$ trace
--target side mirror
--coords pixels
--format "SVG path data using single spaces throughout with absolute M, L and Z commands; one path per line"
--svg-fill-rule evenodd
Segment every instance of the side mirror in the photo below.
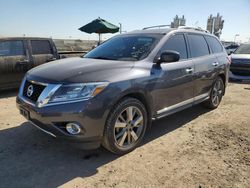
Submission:
M 160 56 L 157 60 L 156 63 L 158 64 L 170 62 L 175 62 L 179 61 L 180 57 L 180 56 L 179 52 L 170 50 L 166 50 L 168 51 L 163 51 Z

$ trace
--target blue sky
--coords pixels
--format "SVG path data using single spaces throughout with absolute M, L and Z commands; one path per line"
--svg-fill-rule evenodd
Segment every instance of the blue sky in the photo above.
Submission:
M 170 24 L 176 14 L 180 16 L 185 15 L 187 21 L 186 25 L 191 26 L 199 26 L 206 29 L 207 18 L 211 14 L 216 15 L 218 11 L 223 17 L 225 21 L 224 27 L 221 38 L 225 40 L 233 40 L 236 33 L 241 35 L 236 39 L 244 42 L 249 40 L 250 34 L 250 0 L 180 0 L 176 1 L 162 0 L 94 0 L 90 1 L 84 0 L 74 0 L 69 1 L 63 0 L 1 0 L 0 3 L 0 37 L 7 36 L 21 36 L 24 34 L 27 36 L 35 36 L 61 38 L 97 39 L 97 34 L 84 34 L 77 29 L 99 16 L 115 24 L 122 23 L 123 30 L 128 31 L 139 29 L 148 26 L 164 24 Z M 103 35 L 103 40 L 113 35 Z

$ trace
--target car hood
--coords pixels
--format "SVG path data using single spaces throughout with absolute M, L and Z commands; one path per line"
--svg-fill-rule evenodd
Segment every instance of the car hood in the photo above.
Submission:
M 250 59 L 250 54 L 232 54 L 231 57 L 233 59 Z
M 134 62 L 124 61 L 103 60 L 86 58 L 77 57 L 75 58 L 70 58 L 59 60 L 44 64 L 35 68 L 31 69 L 27 74 L 27 79 L 32 80 L 48 83 L 63 83 L 74 82 L 72 83 L 81 82 L 89 82 L 108 81 L 110 82 L 115 81 L 115 75 L 121 75 L 126 74 L 133 68 Z

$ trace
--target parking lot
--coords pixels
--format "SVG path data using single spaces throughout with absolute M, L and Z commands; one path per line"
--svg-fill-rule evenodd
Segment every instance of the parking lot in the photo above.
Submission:
M 210 111 L 199 105 L 162 119 L 155 121 L 143 144 L 133 152 L 123 156 L 116 156 L 101 148 L 93 151 L 83 151 L 69 146 L 46 135 L 29 124 L 19 113 L 15 106 L 15 98 L 17 91 L 0 92 L 0 104 L 1 108 L 0 119 L 0 187 L 103 187 L 210 187 L 249 187 L 250 181 L 250 84 L 244 84 L 230 83 L 222 102 L 218 109 Z

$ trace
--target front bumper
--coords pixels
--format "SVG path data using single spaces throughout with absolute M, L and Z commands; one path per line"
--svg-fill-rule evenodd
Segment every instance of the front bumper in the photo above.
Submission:
M 84 149 L 84 144 L 86 144 L 87 148 L 95 148 L 99 147 L 102 139 L 103 131 L 106 119 L 106 114 L 101 101 L 97 101 L 91 100 L 72 103 L 63 104 L 51 106 L 37 107 L 26 102 L 25 98 L 18 96 L 16 100 L 17 108 L 19 109 L 21 114 L 25 116 L 25 118 L 38 128 L 44 132 L 54 137 L 70 141 L 72 143 L 81 143 Z M 71 135 L 66 131 L 65 126 L 68 122 L 77 122 L 81 126 L 82 130 L 78 135 Z
M 233 74 L 230 70 L 229 72 L 229 80 L 234 81 L 234 80 L 237 81 L 237 80 L 242 81 L 246 80 L 249 81 L 250 80 L 250 76 L 244 76 Z

